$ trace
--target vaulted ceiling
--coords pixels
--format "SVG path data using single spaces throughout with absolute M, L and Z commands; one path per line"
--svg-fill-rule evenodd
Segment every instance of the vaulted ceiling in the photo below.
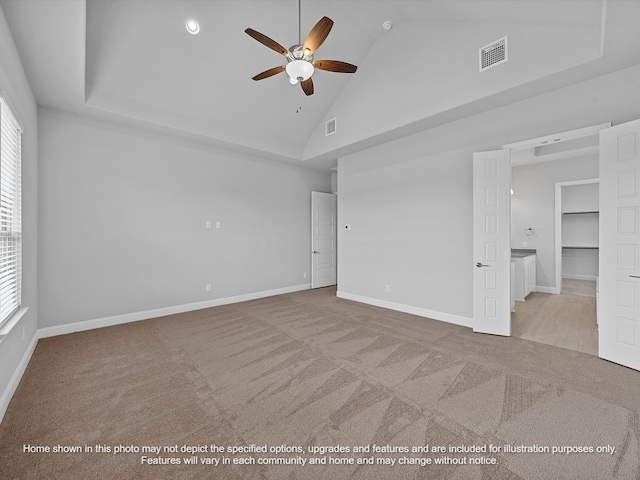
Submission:
M 372 145 L 640 63 L 640 1 L 629 0 L 301 0 L 299 12 L 297 0 L 0 0 L 31 84 L 38 105 L 135 125 L 267 158 L 322 168 L 333 166 L 338 156 Z M 303 37 L 323 15 L 335 21 L 332 31 L 315 55 L 316 59 L 336 59 L 359 65 L 355 75 L 316 71 L 313 76 L 315 95 L 307 96 L 283 74 L 256 82 L 250 77 L 269 68 L 287 63 L 284 57 L 258 43 L 243 31 L 249 26 L 287 47 L 298 42 L 298 19 Z M 506 35 L 508 39 L 508 62 L 480 73 L 478 66 L 478 49 Z M 184 26 L 188 19 L 194 19 L 200 24 L 200 34 L 191 36 Z M 336 117 L 337 133 L 325 136 L 325 121 Z M 394 23 L 390 31 L 381 26 L 388 20 Z

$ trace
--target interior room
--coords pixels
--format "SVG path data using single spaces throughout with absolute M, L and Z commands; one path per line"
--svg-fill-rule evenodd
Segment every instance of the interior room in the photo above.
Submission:
M 216 478 L 637 478 L 640 473 L 640 305 L 638 293 L 640 233 L 640 2 L 633 0 L 269 0 L 0 0 L 0 154 L 18 159 L 13 187 L 0 171 L 0 200 L 11 197 L 17 229 L 2 234 L 14 241 L 12 275 L 0 272 L 0 305 L 16 303 L 0 322 L 0 457 L 9 478 L 210 478 L 214 467 Z M 536 251 L 522 298 L 512 305 L 511 282 L 521 250 Z M 593 134 L 553 144 L 557 134 L 595 129 Z M 549 139 L 526 153 L 507 147 L 532 139 Z M 579 335 L 560 316 L 590 323 Z M 18 141 L 6 145 L 5 120 Z M 545 310 L 543 334 L 532 318 Z M 562 293 L 572 286 L 589 295 Z
M 553 144 L 519 149 L 512 152 L 511 239 L 512 252 L 530 249 L 536 252 L 536 282 L 531 296 L 517 295 L 512 320 L 515 325 L 513 335 L 519 337 L 597 355 L 598 338 L 595 297 L 598 272 L 599 193 L 598 188 L 599 167 L 598 136 L 591 133 L 576 139 L 564 140 L 559 136 L 559 142 Z

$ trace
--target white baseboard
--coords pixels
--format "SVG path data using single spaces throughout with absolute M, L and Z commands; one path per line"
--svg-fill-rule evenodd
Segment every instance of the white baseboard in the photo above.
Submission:
M 262 298 L 305 290 L 311 289 L 310 283 L 293 286 L 217 299 L 150 310 L 89 320 L 39 329 L 39 338 L 44 338 L 77 332 L 149 319 L 192 311 Z
M 543 293 L 558 294 L 560 293 L 556 287 L 542 286 L 536 286 L 534 291 Z
M 596 281 L 597 276 L 579 275 L 567 274 L 563 274 L 563 278 L 581 280 Z
M 28 365 L 39 339 L 38 332 L 35 333 L 14 372 L 0 399 L 0 422 L 2 421 L 11 400 L 17 388 Z
M 436 311 L 408 305 L 391 302 L 344 292 L 338 291 L 337 297 L 379 307 L 402 312 L 433 319 L 466 327 L 472 328 L 472 318 Z

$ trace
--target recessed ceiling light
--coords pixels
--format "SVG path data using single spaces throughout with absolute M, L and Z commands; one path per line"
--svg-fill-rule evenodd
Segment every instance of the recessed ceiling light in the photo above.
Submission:
M 186 28 L 189 33 L 194 35 L 199 33 L 200 28 L 198 23 L 194 20 L 188 20 L 186 23 Z

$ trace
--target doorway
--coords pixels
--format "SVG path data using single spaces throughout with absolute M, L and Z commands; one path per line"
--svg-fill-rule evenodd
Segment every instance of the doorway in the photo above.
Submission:
M 536 252 L 537 274 L 535 290 L 523 301 L 517 301 L 512 316 L 512 331 L 514 336 L 594 355 L 598 355 L 598 339 L 595 290 L 598 266 L 598 211 L 599 139 L 596 131 L 583 137 L 557 141 L 552 145 L 539 145 L 512 152 L 512 249 L 530 249 Z M 568 288 L 574 283 L 578 288 L 573 291 L 563 288 L 563 280 Z
M 600 176 L 599 195 L 599 244 L 598 289 L 595 306 L 598 332 L 598 357 L 640 371 L 640 265 L 640 174 L 640 119 L 611 127 L 607 124 L 598 130 L 598 154 L 596 158 L 596 171 L 590 177 Z M 485 241 L 485 237 L 476 234 L 476 224 L 491 219 L 475 213 L 483 213 L 482 209 L 476 207 L 476 187 L 483 187 L 482 174 L 490 171 L 475 167 L 483 166 L 477 160 L 490 153 L 496 160 L 493 172 L 503 179 L 510 176 L 512 146 L 505 145 L 501 151 L 474 153 L 474 253 L 477 245 Z M 498 198 L 509 198 L 509 184 L 503 181 L 494 188 L 496 195 L 484 197 L 486 204 L 490 199 L 495 206 Z M 504 263 L 510 257 L 509 246 L 503 242 L 494 242 L 496 261 Z M 494 305 L 508 297 L 509 286 L 503 282 L 494 282 L 493 287 L 498 293 Z M 511 312 L 495 311 L 495 324 L 508 323 L 511 330 Z M 476 311 L 475 300 L 485 294 L 474 282 L 474 332 L 480 311 Z M 551 136 L 537 146 L 527 142 L 526 148 L 544 148 L 549 141 L 565 141 Z M 506 216 L 502 225 L 510 229 L 512 220 Z M 531 178 L 526 179 L 530 182 L 523 184 L 538 186 L 545 182 L 531 182 Z M 555 290 L 538 284 L 536 290 Z M 494 222 L 485 222 L 487 228 L 498 224 Z M 476 267 L 493 267 L 477 262 Z M 513 201 L 505 202 L 510 211 Z M 490 193 L 489 188 L 484 188 L 483 193 Z M 543 202 L 541 196 L 535 203 Z M 538 283 L 541 278 L 539 274 L 536 278 Z M 553 227 L 546 232 L 554 232 Z
M 311 247 L 312 251 L 311 260 L 311 288 L 318 288 L 337 285 L 337 234 L 337 210 L 336 205 L 337 197 L 335 194 L 312 191 L 311 220 Z
M 557 293 L 574 294 L 583 294 L 595 297 L 598 274 L 599 256 L 599 178 L 557 182 L 555 188 L 555 247 L 556 269 L 555 282 Z

